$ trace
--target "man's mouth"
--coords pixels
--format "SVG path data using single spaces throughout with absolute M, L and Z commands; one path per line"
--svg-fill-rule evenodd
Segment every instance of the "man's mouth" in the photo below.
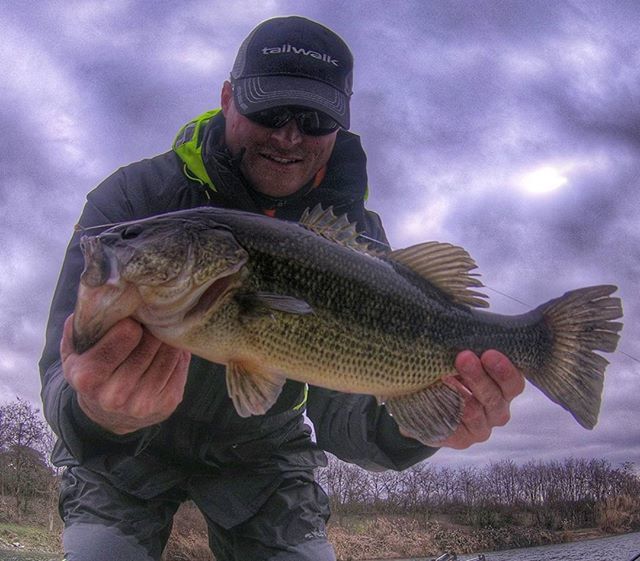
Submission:
M 295 158 L 289 157 L 289 158 L 267 153 L 260 153 L 261 156 L 266 159 L 275 162 L 279 164 L 286 165 L 294 164 L 302 161 L 302 158 Z

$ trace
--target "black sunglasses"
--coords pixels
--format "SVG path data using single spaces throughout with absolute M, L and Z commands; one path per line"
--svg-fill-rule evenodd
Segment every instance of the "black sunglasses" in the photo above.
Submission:
M 281 128 L 292 119 L 295 119 L 298 127 L 303 134 L 311 136 L 321 136 L 333 133 L 340 128 L 339 123 L 324 113 L 314 110 L 307 109 L 299 107 L 288 107 L 284 106 L 267 109 L 245 115 L 251 121 L 268 128 Z

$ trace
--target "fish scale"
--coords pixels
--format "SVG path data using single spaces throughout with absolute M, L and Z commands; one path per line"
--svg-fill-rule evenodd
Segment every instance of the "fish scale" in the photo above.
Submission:
M 322 260 L 307 257 L 303 264 L 278 263 L 276 256 L 256 251 L 249 240 L 239 239 L 250 255 L 251 269 L 251 284 L 238 290 L 250 292 L 264 291 L 278 293 L 286 292 L 295 297 L 305 297 L 315 310 L 314 317 L 288 317 L 282 312 L 275 321 L 268 319 L 245 326 L 249 332 L 246 343 L 257 347 L 283 370 L 312 384 L 325 385 L 331 377 L 338 390 L 392 395 L 423 387 L 437 378 L 446 362 L 450 362 L 451 352 L 443 346 L 438 349 L 432 339 L 445 339 L 427 327 L 435 324 L 424 316 L 430 310 L 419 310 L 417 305 L 425 301 L 403 299 L 396 272 L 389 268 L 379 275 L 383 282 L 365 282 L 375 270 L 369 258 L 363 259 L 359 268 L 350 260 L 334 274 L 329 274 L 316 264 Z M 389 311 L 389 301 L 394 295 L 398 309 Z M 287 324 L 288 318 L 295 330 L 277 329 Z M 433 343 L 428 346 L 421 344 L 426 337 Z M 318 364 L 323 365 L 326 372 L 318 371 Z M 269 246 L 267 239 L 260 246 Z

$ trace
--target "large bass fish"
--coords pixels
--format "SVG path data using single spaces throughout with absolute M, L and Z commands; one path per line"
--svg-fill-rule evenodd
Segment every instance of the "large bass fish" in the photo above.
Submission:
M 74 319 L 74 342 L 79 353 L 93 345 L 118 320 L 130 316 L 143 324 L 160 340 L 226 366 L 227 387 L 239 416 L 262 415 L 274 404 L 287 378 L 340 391 L 375 395 L 406 433 L 426 443 L 437 443 L 452 433 L 459 423 L 464 400 L 441 380 L 452 372 L 456 353 L 467 348 L 479 353 L 489 348 L 500 350 L 548 397 L 569 411 L 583 427 L 593 428 L 598 418 L 606 360 L 594 351 L 614 352 L 622 324 L 612 321 L 622 316 L 621 301 L 611 296 L 616 286 L 596 286 L 574 290 L 523 315 L 505 316 L 476 310 L 487 305 L 484 295 L 474 290 L 482 284 L 470 272 L 476 265 L 464 249 L 434 241 L 395 251 L 371 249 L 345 217 L 337 218 L 330 209 L 307 212 L 299 224 L 244 212 L 207 207 L 181 211 L 116 225 L 95 236 L 82 236 L 81 245 L 85 258 Z

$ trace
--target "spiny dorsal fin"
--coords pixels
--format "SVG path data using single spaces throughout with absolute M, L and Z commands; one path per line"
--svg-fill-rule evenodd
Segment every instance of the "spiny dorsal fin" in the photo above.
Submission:
M 489 307 L 486 295 L 471 289 L 484 286 L 477 276 L 469 272 L 477 267 L 475 262 L 463 248 L 446 243 L 436 242 L 426 242 L 404 249 L 393 251 L 387 255 L 388 258 L 401 263 L 413 270 L 449 296 L 456 302 L 476 307 Z
M 387 251 L 374 249 L 370 243 L 358 241 L 361 236 L 358 232 L 354 223 L 350 222 L 346 215 L 336 216 L 333 211 L 333 206 L 324 210 L 319 203 L 312 210 L 306 209 L 299 221 L 300 225 L 317 234 L 329 240 L 361 252 L 376 256 L 385 255 Z

